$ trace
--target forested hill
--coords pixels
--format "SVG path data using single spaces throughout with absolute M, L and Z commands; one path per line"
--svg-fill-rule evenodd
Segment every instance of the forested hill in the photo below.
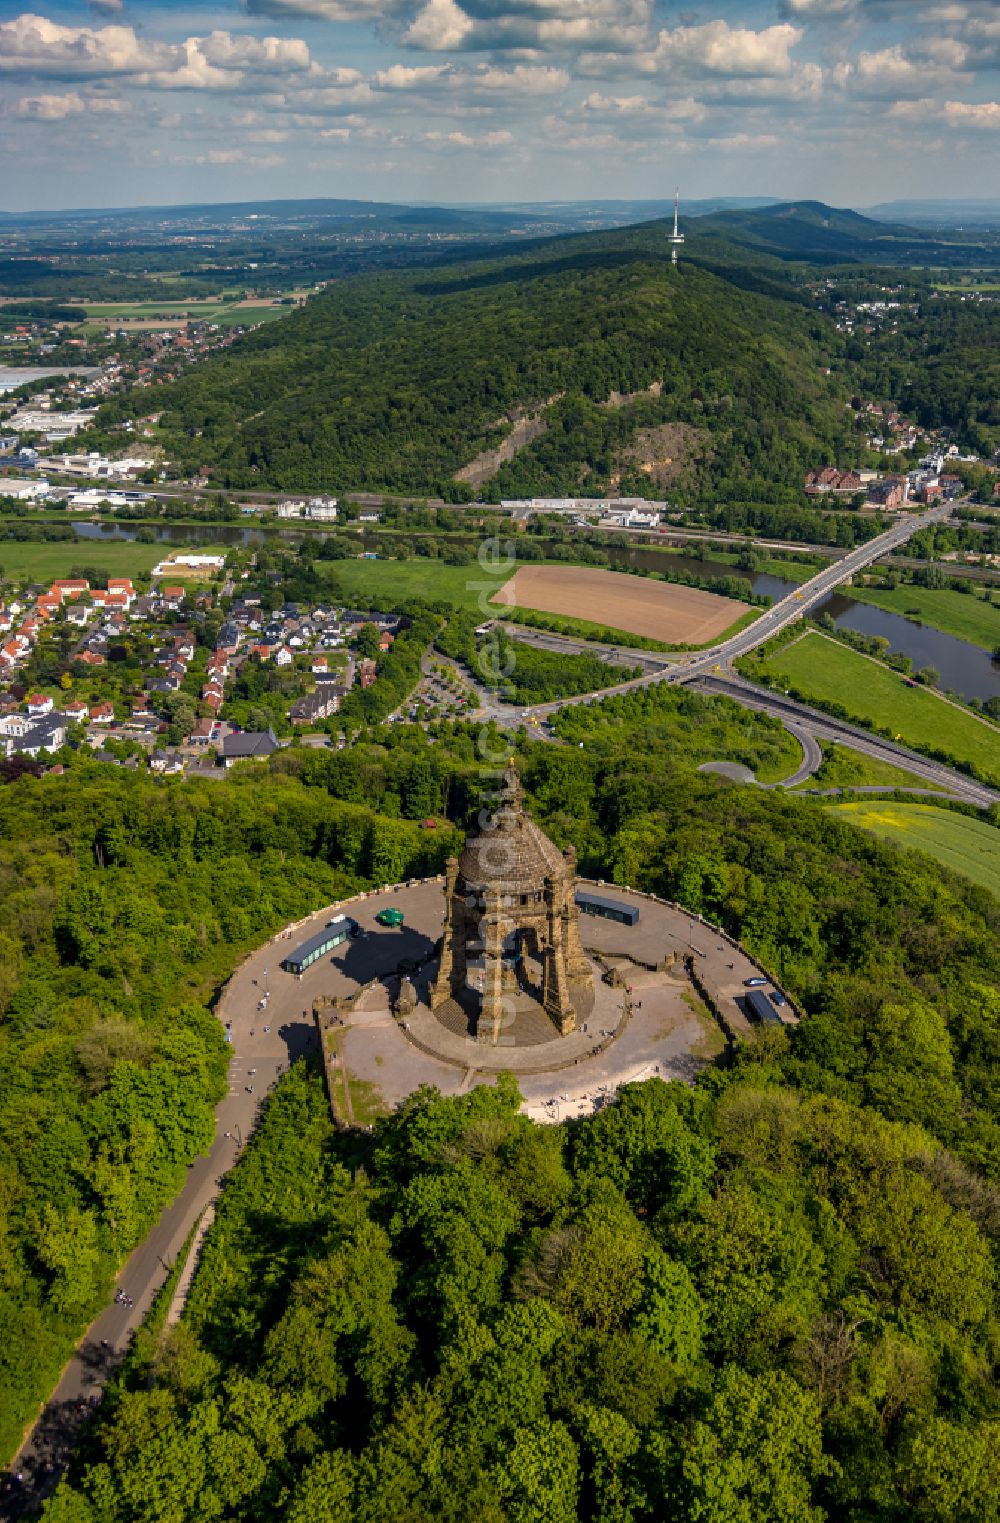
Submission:
M 830 320 L 805 308 L 793 283 L 763 265 L 757 291 L 745 256 L 722 257 L 716 243 L 704 267 L 694 259 L 671 270 L 663 224 L 557 239 L 463 263 L 359 277 L 332 285 L 287 320 L 261 329 L 198 367 L 162 394 L 164 444 L 183 470 L 209 463 L 222 484 L 455 493 L 454 475 L 508 435 L 514 419 L 537 412 L 543 432 L 511 461 L 473 479 L 488 495 L 618 489 L 691 498 L 732 485 L 735 496 L 773 497 L 799 488 L 804 467 L 837 456 L 849 423 L 839 384 L 825 372 L 843 342 Z M 106 424 L 149 408 L 148 395 L 142 391 L 105 407 Z
M 699 246 L 716 243 L 786 260 L 825 264 L 867 263 L 877 265 L 963 267 L 973 263 L 990 266 L 1000 262 L 1000 245 L 990 230 L 941 233 L 868 217 L 849 210 L 832 208 L 820 202 L 804 201 L 753 208 L 728 208 L 698 219 L 692 227 Z

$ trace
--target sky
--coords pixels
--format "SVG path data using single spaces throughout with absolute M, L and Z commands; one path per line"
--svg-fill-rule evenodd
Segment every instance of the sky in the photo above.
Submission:
M 40 0 L 37 13 L 0 0 L 0 138 L 4 167 L 0 207 L 18 209 L 336 196 L 415 202 L 509 201 L 633 197 L 745 195 L 808 197 L 857 208 L 901 197 L 1000 197 L 1000 0 L 711 0 L 706 5 L 657 0 L 213 0 L 197 7 L 182 0 Z

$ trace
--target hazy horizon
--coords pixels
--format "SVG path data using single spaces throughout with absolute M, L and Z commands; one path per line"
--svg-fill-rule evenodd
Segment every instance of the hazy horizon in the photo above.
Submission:
M 13 211 L 327 196 L 427 203 L 660 198 L 682 183 L 691 199 L 734 195 L 733 186 L 783 184 L 787 198 L 860 206 L 901 199 L 1000 193 L 1000 17 L 995 0 L 717 0 L 696 6 L 671 0 L 216 0 L 195 9 L 176 0 L 46 0 L 43 14 L 0 0 L 1 141 L 5 150 L 5 198 Z

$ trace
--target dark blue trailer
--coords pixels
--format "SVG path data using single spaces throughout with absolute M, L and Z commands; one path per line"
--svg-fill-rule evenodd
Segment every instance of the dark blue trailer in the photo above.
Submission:
M 627 926 L 634 926 L 639 922 L 640 910 L 633 905 L 585 890 L 578 890 L 575 897 L 575 902 L 581 913 L 587 914 L 614 921 Z
M 291 973 L 300 975 L 316 962 L 352 937 L 357 932 L 357 924 L 350 916 L 340 915 L 329 921 L 324 929 L 307 940 L 281 961 L 280 967 Z
M 746 995 L 746 1002 L 754 1019 L 764 1025 L 783 1025 L 781 1017 L 768 995 L 758 988 L 751 988 Z

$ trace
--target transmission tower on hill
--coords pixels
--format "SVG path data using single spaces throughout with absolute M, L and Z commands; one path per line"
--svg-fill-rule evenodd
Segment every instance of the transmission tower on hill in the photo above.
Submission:
M 675 267 L 678 263 L 680 250 L 684 243 L 684 235 L 679 232 L 679 188 L 675 192 L 675 200 L 673 232 L 669 240 L 671 247 L 671 262 Z

